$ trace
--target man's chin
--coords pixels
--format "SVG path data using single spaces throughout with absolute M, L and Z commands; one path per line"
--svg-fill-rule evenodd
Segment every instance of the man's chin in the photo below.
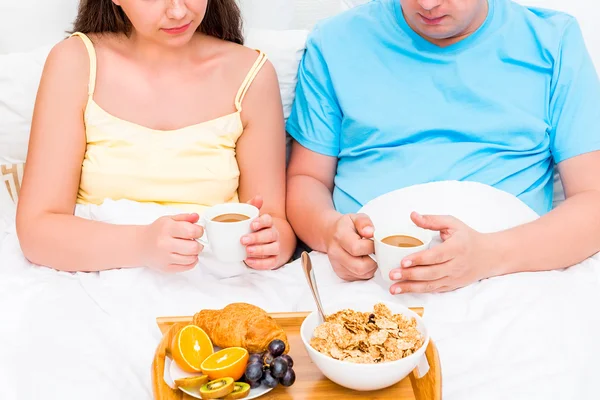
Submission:
M 417 23 L 414 30 L 421 36 L 422 36 L 436 40 L 441 40 L 450 39 L 458 35 L 456 27 L 451 26 L 446 23 L 442 23 L 438 25 L 428 25 L 421 23 L 417 21 Z
M 458 35 L 452 30 L 446 29 L 442 27 L 428 27 L 420 31 L 421 35 L 427 38 L 440 41 L 441 40 L 451 39 Z

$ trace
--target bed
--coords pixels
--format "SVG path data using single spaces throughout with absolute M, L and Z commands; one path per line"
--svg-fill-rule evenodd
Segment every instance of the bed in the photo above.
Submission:
M 119 270 L 100 273 L 62 273 L 28 263 L 21 253 L 14 226 L 14 214 L 26 151 L 28 128 L 35 91 L 45 56 L 54 40 L 59 40 L 74 12 L 75 0 L 45 1 L 26 0 L 18 3 L 0 4 L 0 138 L 0 256 L 0 340 L 5 344 L 0 361 L 0 400 L 58 399 L 152 399 L 150 365 L 161 335 L 154 321 L 157 316 L 191 314 L 202 308 L 218 308 L 235 301 L 251 302 L 270 312 L 314 310 L 315 306 L 297 261 L 275 272 L 244 271 L 238 274 L 206 253 L 197 268 L 187 273 L 167 276 L 142 269 Z M 600 368 L 597 361 L 600 354 L 600 255 L 566 270 L 531 274 L 526 273 L 490 279 L 454 292 L 440 295 L 404 295 L 392 297 L 377 278 L 366 282 L 346 283 L 335 277 L 324 254 L 311 253 L 325 307 L 339 297 L 349 296 L 369 302 L 387 299 L 425 308 L 425 320 L 439 349 L 442 365 L 444 399 L 600 399 L 596 381 Z M 480 231 L 496 231 L 529 221 L 539 217 L 515 197 L 484 185 L 464 182 L 440 182 L 402 189 L 373 200 L 362 209 L 376 220 L 383 217 L 382 210 L 395 210 L 391 218 L 401 218 L 416 206 L 423 212 L 454 214 Z M 318 20 L 360 3 L 352 0 L 249 0 L 242 2 L 248 45 L 263 48 L 274 62 L 279 77 L 286 116 L 293 97 L 295 73 L 309 28 Z M 100 206 L 77 206 L 77 214 L 85 218 L 116 223 L 147 223 L 178 210 L 126 201 L 108 201 Z M 596 62 L 600 65 L 600 43 L 591 12 L 587 1 L 562 2 L 546 0 L 529 2 L 568 10 L 579 17 Z M 7 40 L 13 19 L 26 5 L 36 4 L 38 25 L 20 40 Z M 560 202 L 560 181 L 555 187 Z M 443 195 L 443 204 L 435 200 Z

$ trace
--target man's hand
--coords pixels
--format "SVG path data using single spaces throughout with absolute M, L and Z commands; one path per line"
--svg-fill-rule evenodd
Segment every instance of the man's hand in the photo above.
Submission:
M 348 214 L 339 218 L 330 231 L 327 247 L 327 253 L 332 266 L 337 275 L 341 278 L 348 281 L 365 280 L 372 278 L 377 268 L 377 264 L 368 256 L 375 251 L 372 239 L 374 232 L 374 227 L 369 217 L 363 214 Z
M 390 272 L 390 279 L 401 280 L 390 287 L 391 294 L 411 292 L 421 293 L 428 292 L 442 292 L 454 290 L 494 275 L 492 268 L 501 263 L 495 255 L 494 244 L 488 235 L 476 231 L 454 217 L 450 216 L 423 216 L 413 212 L 410 217 L 416 225 L 422 228 L 441 232 L 440 236 L 443 241 L 440 245 L 409 255 L 402 260 L 400 268 L 395 269 Z

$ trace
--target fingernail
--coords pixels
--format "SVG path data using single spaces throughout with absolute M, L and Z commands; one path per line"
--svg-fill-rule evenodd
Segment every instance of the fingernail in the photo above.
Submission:
M 402 262 L 402 266 L 406 268 L 407 267 L 413 266 L 412 265 L 412 261 L 410 260 L 406 260 Z
M 399 272 L 394 272 L 396 273 L 392 273 L 392 280 L 401 280 L 402 278 L 402 274 Z
M 253 229 L 258 229 L 260 225 L 259 224 L 258 222 L 254 222 L 252 225 Z
M 374 228 L 370 226 L 368 226 L 363 229 L 363 233 L 369 235 L 373 234 L 374 230 Z
M 401 293 L 402 291 L 403 290 L 399 287 L 395 287 L 393 291 L 396 295 Z
M 242 237 L 242 244 L 244 244 L 245 245 L 250 243 L 250 238 L 246 236 Z
M 255 248 L 251 247 L 247 247 L 247 252 L 250 254 L 254 254 L 255 252 Z

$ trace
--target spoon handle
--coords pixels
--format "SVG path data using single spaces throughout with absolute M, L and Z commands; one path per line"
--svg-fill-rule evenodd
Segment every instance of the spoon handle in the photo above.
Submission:
M 316 284 L 316 280 L 310 257 L 307 252 L 302 252 L 302 263 L 305 274 L 315 301 L 322 321 L 325 322 L 325 314 L 323 310 L 318 290 Z

